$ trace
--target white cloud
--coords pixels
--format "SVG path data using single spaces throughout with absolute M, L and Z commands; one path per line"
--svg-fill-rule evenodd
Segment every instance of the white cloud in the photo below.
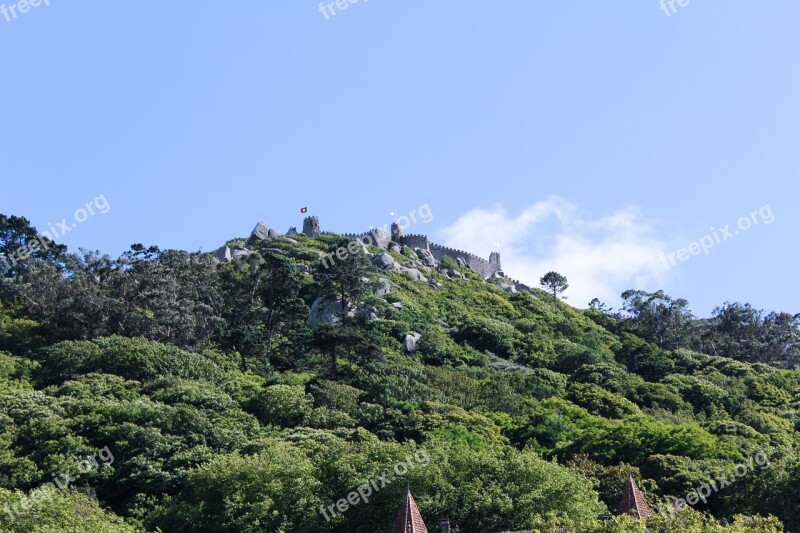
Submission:
M 517 216 L 510 215 L 502 206 L 496 205 L 488 209 L 478 208 L 465 213 L 453 224 L 442 231 L 443 243 L 448 246 L 473 252 L 486 258 L 492 250 L 500 252 L 504 272 L 509 276 L 529 285 L 538 287 L 540 278 L 548 271 L 555 270 L 567 277 L 570 287 L 565 293 L 570 304 L 583 309 L 594 296 L 618 308 L 620 294 L 627 289 L 650 289 L 663 283 L 668 274 L 660 258 L 667 246 L 655 236 L 653 224 L 642 216 L 638 209 L 631 207 L 623 208 L 609 215 L 596 218 L 563 198 L 552 196 L 528 207 Z

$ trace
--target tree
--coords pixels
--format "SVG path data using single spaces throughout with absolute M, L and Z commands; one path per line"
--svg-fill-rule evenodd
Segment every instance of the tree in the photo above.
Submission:
M 794 315 L 774 312 L 767 314 L 762 310 L 757 310 L 749 304 L 734 303 L 725 303 L 723 307 L 714 310 L 712 319 L 705 324 L 706 328 L 703 335 L 703 346 L 710 353 L 749 362 L 777 363 L 783 366 L 794 366 L 800 361 L 800 314 Z
M 368 277 L 375 272 L 375 268 L 365 254 L 361 252 L 360 246 L 355 240 L 343 238 L 330 247 L 328 257 L 335 256 L 340 259 L 329 264 L 325 261 L 321 261 L 318 273 L 323 285 L 323 294 L 328 297 L 340 300 L 342 309 L 341 316 L 342 324 L 346 325 L 348 320 L 347 311 L 350 303 L 356 303 L 369 290 L 369 284 L 365 282 L 363 278 Z
M 300 296 L 302 282 L 293 260 L 276 254 L 254 254 L 222 266 L 219 272 L 221 291 L 225 296 L 223 313 L 226 323 L 220 339 L 224 347 L 238 351 L 242 356 L 242 369 L 246 370 L 248 357 L 255 357 L 267 364 L 272 355 L 283 346 L 285 336 L 304 331 L 304 322 L 308 315 L 308 308 Z
M 623 309 L 630 315 L 626 322 L 627 329 L 662 348 L 673 349 L 684 347 L 691 347 L 695 344 L 694 318 L 688 309 L 688 301 L 680 298 L 673 299 L 661 290 L 654 293 L 649 293 L 639 290 L 627 290 L 620 296 L 624 299 Z
M 606 315 L 611 315 L 613 312 L 613 308 L 608 306 L 597 298 L 593 298 L 589 303 L 589 307 L 598 311 Z
M 554 302 L 558 300 L 558 294 L 564 292 L 569 287 L 566 277 L 554 271 L 550 271 L 540 279 L 540 283 L 547 291 L 552 293 Z
M 52 239 L 39 235 L 35 229 L 26 218 L 0 214 L 0 272 L 8 276 L 16 274 L 22 266 L 33 260 L 42 260 L 54 265 L 60 264 L 60 260 L 66 252 L 66 245 L 56 245 Z

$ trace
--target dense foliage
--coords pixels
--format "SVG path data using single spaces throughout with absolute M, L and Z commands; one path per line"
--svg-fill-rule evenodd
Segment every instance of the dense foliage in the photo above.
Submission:
M 626 312 L 617 315 L 595 301 L 585 312 L 568 306 L 544 291 L 507 292 L 468 270 L 462 279 L 424 268 L 411 249 L 389 251 L 398 263 L 410 261 L 438 286 L 373 267 L 360 249 L 326 268 L 320 261 L 343 245 L 339 237 L 325 234 L 316 239 L 300 235 L 248 244 L 252 254 L 221 264 L 210 255 L 136 246 L 119 258 L 61 250 L 15 263 L 0 284 L 0 530 L 27 531 L 388 532 L 409 485 L 432 532 L 441 516 L 449 516 L 457 532 L 485 532 L 515 529 L 590 531 L 643 531 L 644 523 L 619 516 L 600 522 L 598 514 L 613 515 L 627 476 L 632 472 L 657 514 L 646 523 L 650 531 L 800 531 L 800 407 L 797 362 L 798 317 L 758 312 L 743 304 L 727 305 L 706 321 L 692 317 L 685 302 L 660 293 L 626 292 Z M 95 465 L 47 500 L 39 495 L 58 474 L 78 472 L 82 460 L 107 447 L 114 459 Z M 657 512 L 721 475 L 734 481 L 681 513 Z M 0 251 L 36 234 L 22 218 L 0 218 Z M 326 300 L 345 312 L 337 325 L 308 326 L 309 308 Z M 371 494 L 341 512 L 335 504 L 382 475 Z M 390 280 L 391 292 L 377 291 L 379 276 Z M 406 335 L 422 334 L 414 349 L 408 349 Z

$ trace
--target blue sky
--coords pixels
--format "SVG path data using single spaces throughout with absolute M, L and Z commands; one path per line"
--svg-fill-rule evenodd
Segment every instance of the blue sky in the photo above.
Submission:
M 111 209 L 88 217 L 59 240 L 68 245 L 118 254 L 135 242 L 173 248 L 213 250 L 229 238 L 246 235 L 260 219 L 281 231 L 302 223 L 301 205 L 320 217 L 325 230 L 345 232 L 380 226 L 423 205 L 435 216 L 408 230 L 485 255 L 498 248 L 508 275 L 534 284 L 547 269 L 558 269 L 570 279 L 569 302 L 582 308 L 595 295 L 617 307 L 619 293 L 626 288 L 660 289 L 689 300 L 695 313 L 705 316 L 724 301 L 745 301 L 762 308 L 800 312 L 796 277 L 800 146 L 799 2 L 690 2 L 667 15 L 656 0 L 605 2 L 360 0 L 326 19 L 316 2 L 306 0 L 219 2 L 109 3 L 50 0 L 8 21 L 0 16 L 0 212 L 27 216 L 41 231 L 102 195 Z M 707 236 L 720 242 L 667 268 L 662 258 Z M 736 230 L 741 216 L 750 218 L 750 227 L 723 241 L 719 229 Z

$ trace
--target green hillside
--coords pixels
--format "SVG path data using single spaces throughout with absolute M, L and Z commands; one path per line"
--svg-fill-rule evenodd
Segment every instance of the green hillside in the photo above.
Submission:
M 438 531 L 439 518 L 449 516 L 454 532 L 482 533 L 512 530 L 643 531 L 644 523 L 623 516 L 600 522 L 598 515 L 614 515 L 627 477 L 633 475 L 655 513 L 647 522 L 648 531 L 800 531 L 800 382 L 797 316 L 762 313 L 740 303 L 723 307 L 709 320 L 689 316 L 685 302 L 660 293 L 626 292 L 626 310 L 614 313 L 597 302 L 587 310 L 575 309 L 540 289 L 511 290 L 512 280 L 486 279 L 448 258 L 431 268 L 411 248 L 354 247 L 341 237 L 296 235 L 228 242 L 229 247 L 250 252 L 220 263 L 214 255 L 135 246 L 120 258 L 52 248 L 0 268 L 0 531 L 325 532 L 390 532 L 405 492 L 410 487 L 431 532 Z M 1 217 L 0 250 L 5 254 L 36 233 L 23 218 Z M 659 508 L 713 483 L 711 494 L 682 511 L 658 513 Z M 372 258 L 386 252 L 398 269 L 377 267 Z

